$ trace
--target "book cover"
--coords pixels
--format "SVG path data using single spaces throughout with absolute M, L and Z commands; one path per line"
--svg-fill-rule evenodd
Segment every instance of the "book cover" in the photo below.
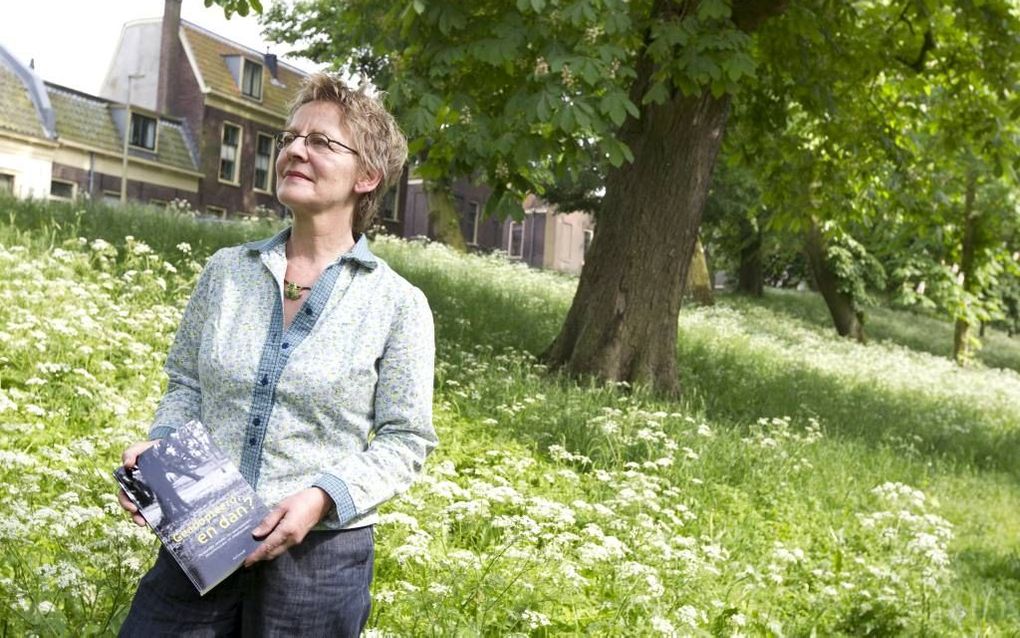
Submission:
M 116 479 L 161 541 L 202 595 L 235 571 L 259 544 L 250 533 L 269 512 L 238 470 L 211 439 L 203 424 L 192 420 L 140 454 L 135 469 L 117 468 L 114 473 Z

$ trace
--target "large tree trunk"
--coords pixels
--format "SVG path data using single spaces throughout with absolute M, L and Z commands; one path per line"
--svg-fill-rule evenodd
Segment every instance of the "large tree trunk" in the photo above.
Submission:
M 460 252 L 466 252 L 465 240 L 460 227 L 460 213 L 456 208 L 451 189 L 447 184 L 440 182 L 426 182 L 425 187 L 427 195 L 428 213 L 431 227 L 436 239 Z
M 578 374 L 649 386 L 659 394 L 679 395 L 676 347 L 678 316 L 683 285 L 687 275 L 715 160 L 722 140 L 731 97 L 715 97 L 707 90 L 698 95 L 675 95 L 662 104 L 642 104 L 639 119 L 628 118 L 617 136 L 630 147 L 635 160 L 607 172 L 605 193 L 597 232 L 586 256 L 576 294 L 561 331 L 544 355 L 550 366 Z M 742 30 L 751 31 L 765 19 L 785 9 L 786 0 L 736 0 L 733 4 L 733 20 Z M 638 62 L 638 74 L 629 97 L 640 106 L 655 70 L 648 56 Z M 692 10 L 695 3 L 681 3 L 659 0 L 652 13 L 665 19 Z
M 760 229 L 756 229 L 750 220 L 742 219 L 740 223 L 740 229 L 742 241 L 738 271 L 737 291 L 744 294 L 759 297 L 763 296 L 764 271 L 762 253 L 762 234 Z
M 805 254 L 818 290 L 822 295 L 829 310 L 837 331 L 841 336 L 853 338 L 862 343 L 866 342 L 863 327 L 863 314 L 857 308 L 853 298 L 839 289 L 840 280 L 829 264 L 826 253 L 826 240 L 816 221 L 812 220 L 805 239 Z
M 709 272 L 707 260 L 703 246 L 700 239 L 696 239 L 695 246 L 692 254 L 691 263 L 687 273 L 684 292 L 692 297 L 697 304 L 705 306 L 714 305 L 714 300 L 711 277 Z
M 968 176 L 965 195 L 964 210 L 964 233 L 962 249 L 961 275 L 963 279 L 962 285 L 965 295 L 965 299 L 969 300 L 977 287 L 975 279 L 975 249 L 978 226 L 978 216 L 975 212 L 974 202 L 976 193 L 977 173 L 972 171 Z M 969 310 L 965 308 L 962 316 L 957 317 L 955 325 L 953 349 L 953 357 L 956 362 L 962 365 L 972 356 L 970 325 L 968 318 Z

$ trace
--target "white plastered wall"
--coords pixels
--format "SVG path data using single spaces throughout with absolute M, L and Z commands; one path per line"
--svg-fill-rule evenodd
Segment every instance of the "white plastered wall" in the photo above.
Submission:
M 14 175 L 14 196 L 21 198 L 48 198 L 50 190 L 54 149 L 18 140 L 0 136 L 0 173 Z

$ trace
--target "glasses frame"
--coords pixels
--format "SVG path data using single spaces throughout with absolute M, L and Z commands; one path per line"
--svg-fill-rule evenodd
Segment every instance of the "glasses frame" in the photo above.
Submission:
M 303 138 L 306 149 L 311 150 L 308 145 L 308 138 L 311 136 L 320 137 L 325 140 L 328 148 L 334 152 L 339 152 L 331 146 L 335 144 L 355 155 L 360 155 L 356 150 L 338 140 L 334 140 L 322 133 L 314 131 L 306 135 L 301 135 L 288 131 L 283 131 L 274 136 L 275 143 L 278 150 L 282 151 L 300 138 Z M 292 138 L 288 141 L 284 140 L 285 135 Z

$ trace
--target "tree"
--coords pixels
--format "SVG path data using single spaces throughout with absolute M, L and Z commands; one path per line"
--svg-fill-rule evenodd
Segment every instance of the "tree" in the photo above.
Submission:
M 287 42 L 310 41 L 304 54 L 363 74 L 384 89 L 410 139 L 412 152 L 423 153 L 418 169 L 426 179 L 443 175 L 478 175 L 495 190 L 486 212 L 519 216 L 522 198 L 530 191 L 541 195 L 559 176 L 576 170 L 594 150 L 609 163 L 595 238 L 588 252 L 575 299 L 560 333 L 545 355 L 552 366 L 609 379 L 646 384 L 669 394 L 679 391 L 676 363 L 677 315 L 715 159 L 723 136 L 732 93 L 754 72 L 750 32 L 786 8 L 786 0 L 637 0 L 520 0 L 514 4 L 485 0 L 468 5 L 450 0 L 401 2 L 306 0 L 289 9 L 279 5 L 266 16 L 270 34 Z

